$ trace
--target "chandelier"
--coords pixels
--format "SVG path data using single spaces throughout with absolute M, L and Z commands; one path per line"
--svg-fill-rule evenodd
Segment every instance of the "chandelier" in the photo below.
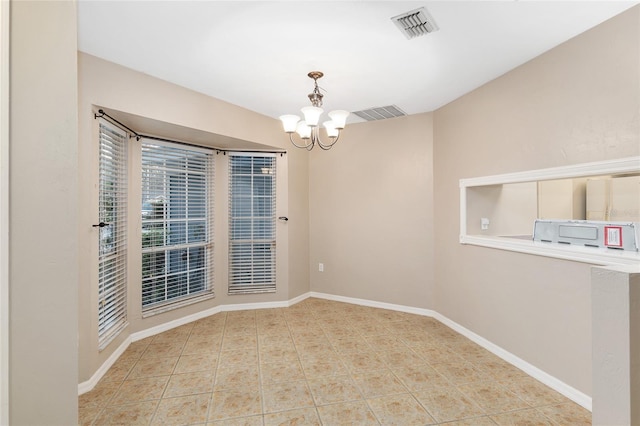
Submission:
M 301 110 L 304 115 L 304 120 L 300 121 L 300 117 L 296 115 L 283 115 L 279 117 L 283 124 L 284 131 L 289 134 L 290 140 L 294 146 L 311 151 L 316 144 L 324 150 L 330 149 L 339 140 L 340 132 L 345 127 L 347 118 L 350 113 L 348 111 L 338 110 L 333 111 L 328 114 L 331 120 L 323 123 L 329 141 L 321 141 L 319 125 L 320 117 L 323 112 L 322 105 L 323 94 L 321 94 L 317 82 L 324 74 L 319 71 L 313 71 L 308 73 L 308 77 L 314 80 L 314 89 L 312 93 L 308 95 L 311 102 L 312 106 L 303 107 Z M 293 132 L 297 133 L 302 142 L 300 144 L 295 142 Z

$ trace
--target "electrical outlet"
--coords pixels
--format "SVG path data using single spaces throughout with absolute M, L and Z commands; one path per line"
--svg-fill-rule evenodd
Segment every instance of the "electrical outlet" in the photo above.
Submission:
M 488 230 L 490 222 L 488 218 L 481 218 L 481 230 Z
M 324 265 L 323 263 L 319 263 L 318 266 L 318 271 L 320 272 L 324 272 Z

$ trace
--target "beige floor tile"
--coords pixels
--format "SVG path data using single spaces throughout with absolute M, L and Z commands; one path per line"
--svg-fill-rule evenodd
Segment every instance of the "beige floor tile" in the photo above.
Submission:
M 392 425 L 405 426 L 434 424 L 435 421 L 413 396 L 409 394 L 400 394 L 396 395 L 390 395 L 368 400 L 367 401 L 374 414 L 382 425 Z
M 316 405 L 324 405 L 332 403 L 358 400 L 362 400 L 362 396 L 358 388 L 348 375 L 330 377 L 314 379 L 309 379 L 308 384 L 312 395 Z
M 118 391 L 108 403 L 109 406 L 129 404 L 142 401 L 160 399 L 169 379 L 169 376 L 161 376 L 130 380 L 126 380 L 121 386 Z
M 110 407 L 105 408 L 95 422 L 94 425 L 98 426 L 105 425 L 133 425 L 149 425 L 159 401 L 147 401 L 133 404 Z
M 490 352 L 479 345 L 464 337 L 458 334 L 454 335 L 455 339 L 452 342 L 451 338 L 447 344 L 450 348 L 459 354 L 466 359 L 472 358 L 491 357 L 495 355 Z
M 216 421 L 207 423 L 207 426 L 263 426 L 263 416 L 259 415 L 260 416 L 252 416 L 239 418 L 235 418 L 223 420 Z
M 445 346 L 441 339 L 437 336 L 428 332 L 425 333 L 422 333 L 417 336 L 413 337 L 411 340 L 407 340 L 406 343 L 411 348 L 415 349 L 416 346 Z
M 491 380 L 489 376 L 474 367 L 471 363 L 465 362 L 456 362 L 454 363 L 446 363 L 434 364 L 433 367 L 435 370 L 454 384 L 461 384 L 468 383 Z
M 194 322 L 194 326 L 191 331 L 190 336 L 204 332 L 202 331 L 207 331 L 207 334 L 223 334 L 226 321 L 225 318 L 215 315 L 209 317 L 203 318 Z
M 438 422 L 442 422 L 451 421 L 480 416 L 485 414 L 484 410 L 472 401 L 453 386 L 439 386 L 420 392 L 414 394 L 416 398 Z
M 419 346 L 430 345 L 433 341 L 433 337 L 426 333 L 417 333 L 413 331 L 414 327 L 410 325 L 410 331 L 401 331 L 396 333 L 406 345 L 410 347 Z
M 316 335 L 295 335 L 292 331 L 290 335 L 296 347 L 300 347 L 301 345 L 314 344 L 329 344 L 329 339 L 324 334 Z M 331 351 L 333 348 L 331 345 Z
M 531 407 L 516 395 L 498 383 L 492 382 L 475 382 L 458 386 L 458 389 L 470 399 L 481 407 L 488 414 L 492 414 L 521 409 L 531 408 Z
M 260 365 L 260 372 L 263 384 L 267 383 L 280 382 L 304 380 L 305 376 L 299 361 L 292 361 L 290 362 L 266 363 Z
M 281 319 L 259 322 L 257 324 L 257 330 L 258 334 L 269 335 L 289 335 L 289 329 L 285 320 L 282 317 Z
M 138 354 L 138 356 L 142 355 L 147 346 L 153 341 L 153 337 L 148 337 L 143 339 L 131 343 L 121 358 L 133 354 Z
M 319 299 L 310 298 L 288 308 L 223 312 L 131 344 L 93 390 L 78 399 L 80 424 L 90 424 L 95 418 L 104 423 L 148 423 L 158 404 L 162 404 L 154 421 L 193 421 L 208 425 L 321 424 L 332 426 L 336 424 L 410 424 L 421 411 L 406 407 L 413 399 L 436 421 L 454 425 L 496 425 L 490 416 L 501 422 L 523 422 L 525 418 L 541 421 L 546 418 L 556 425 L 590 425 L 591 414 L 463 336 L 433 318 Z M 177 419 L 191 411 L 180 406 L 204 399 L 211 414 L 208 418 Z M 376 407 L 378 418 L 371 410 Z
M 203 332 L 200 334 L 192 333 L 189 337 L 186 343 L 190 344 L 190 348 L 199 343 L 206 347 L 209 346 L 218 351 L 222 343 L 223 338 L 223 334 L 221 332 L 217 334 L 213 334 L 210 332 L 201 331 Z
M 346 339 L 344 340 L 353 339 L 357 339 L 363 337 L 356 332 L 356 331 L 349 328 L 344 327 L 344 325 L 334 326 L 333 328 L 329 327 L 322 327 L 325 334 L 331 341 L 335 341 L 341 339 Z
M 258 333 L 258 343 L 260 349 L 271 346 L 286 346 L 293 345 L 293 340 L 287 330 L 287 334 L 270 334 Z
M 531 406 L 535 407 L 561 403 L 565 400 L 564 396 L 546 386 L 532 377 L 521 377 L 509 381 L 501 382 L 506 388 L 517 395 Z
M 220 348 L 220 344 L 219 340 L 193 340 L 190 338 L 185 345 L 182 352 L 182 355 L 196 354 L 218 352 Z
M 529 377 L 526 373 L 516 367 L 497 357 L 482 357 L 473 361 L 475 366 L 486 373 L 495 380 L 512 380 L 520 378 Z
M 252 387 L 256 389 L 259 385 L 259 371 L 257 365 L 243 365 L 227 366 L 219 365 L 216 374 L 214 385 L 214 391 L 228 390 L 231 389 L 251 388 Z
M 206 421 L 208 407 L 210 399 L 210 394 L 201 394 L 171 398 L 163 398 L 160 402 L 158 406 L 151 425 L 181 425 L 203 423 Z
M 197 394 L 210 393 L 213 391 L 214 372 L 196 372 L 195 373 L 175 374 L 171 376 L 162 398 L 167 398 Z
M 146 349 L 146 346 L 135 351 L 130 351 L 128 347 L 122 355 L 121 355 L 113 365 L 115 366 L 120 363 L 125 363 L 131 366 L 139 360 Z
M 422 358 L 415 354 L 412 350 L 407 347 L 404 349 L 398 349 L 390 351 L 381 352 L 377 352 L 378 356 L 386 363 L 389 368 L 409 367 L 410 366 L 425 364 L 426 363 Z
M 503 361 L 501 358 L 494 354 L 489 351 L 485 350 L 480 351 L 478 350 L 473 350 L 469 352 L 455 352 L 459 353 L 460 357 L 469 362 L 476 363 L 483 363 L 493 361 Z
M 131 358 L 124 358 L 126 359 L 119 358 L 109 369 L 105 375 L 101 378 L 100 382 L 121 382 L 125 380 L 139 358 L 139 355 L 137 359 Z
M 280 426 L 285 425 L 296 426 L 301 425 L 310 426 L 320 426 L 321 424 L 317 412 L 315 408 L 307 408 L 303 409 L 299 409 L 269 414 L 264 415 L 264 426 Z
M 87 426 L 91 425 L 101 412 L 102 412 L 103 408 L 102 406 L 86 406 L 84 407 L 79 407 L 78 418 L 78 425 L 83 426 Z
M 391 321 L 389 322 L 398 321 L 406 321 L 411 315 L 404 312 L 388 310 L 389 309 L 378 309 L 370 313 L 376 318 L 383 321 Z
M 408 389 L 412 392 L 426 390 L 434 386 L 445 386 L 451 383 L 430 366 L 426 365 L 421 365 L 419 366 L 403 367 L 391 369 L 393 372 Z
M 144 360 L 148 358 L 171 357 L 179 357 L 181 354 L 185 344 L 187 338 L 183 341 L 171 342 L 167 341 L 163 341 L 159 343 L 154 342 L 148 345 L 145 351 L 142 356 L 141 360 Z
M 278 317 L 278 318 L 282 317 L 284 312 L 287 308 L 266 308 L 268 309 L 263 309 L 256 311 L 256 319 L 258 320 L 262 318 L 269 317 Z
M 339 359 L 338 353 L 334 350 L 333 346 L 329 343 L 328 339 L 323 339 L 325 340 L 304 343 L 300 343 L 295 346 L 297 351 L 300 358 L 307 359 L 325 359 L 330 358 L 335 359 Z
M 262 414 L 262 400 L 260 392 L 254 389 L 254 391 L 239 389 L 225 391 L 213 392 L 210 405 L 208 421 L 213 421 L 239 417 L 244 417 Z
M 364 397 L 368 399 L 386 395 L 390 395 L 402 393 L 406 393 L 407 389 L 397 377 L 393 374 L 391 370 L 386 369 L 384 370 L 371 371 L 352 374 L 352 378 L 360 390 Z
M 331 343 L 336 352 L 341 353 L 365 352 L 373 350 L 363 337 L 358 337 L 356 338 L 342 338 L 332 339 Z
M 301 359 L 301 364 L 306 378 L 309 379 L 333 376 L 338 375 L 343 375 L 348 373 L 347 369 L 341 361 L 337 360 L 330 361 L 316 360 Z
M 374 352 L 366 352 L 364 353 L 352 353 L 342 354 L 341 359 L 349 371 L 353 373 L 358 372 L 384 369 L 388 367 L 383 360 Z
M 494 426 L 497 424 L 488 417 L 484 416 L 485 417 L 480 417 L 465 419 L 457 421 L 442 423 L 443 426 Z
M 314 404 L 309 388 L 306 381 L 296 381 L 292 382 L 263 384 L 264 409 L 265 413 L 271 413 L 299 408 L 312 407 Z
M 190 324 L 188 328 L 181 328 L 188 326 L 183 326 L 176 329 L 173 329 L 157 335 L 153 337 L 153 340 L 151 344 L 155 344 L 168 343 L 173 344 L 180 343 L 184 344 L 189 337 L 193 324 Z
M 469 340 L 465 337 L 446 327 L 445 327 L 430 331 L 429 334 L 435 336 L 439 338 L 441 343 L 450 346 L 455 346 L 468 341 Z
M 370 321 L 367 323 L 359 324 L 353 328 L 360 334 L 366 337 L 367 336 L 383 335 L 387 334 L 391 331 L 382 324 L 377 323 Z
M 455 352 L 446 346 L 440 345 L 420 345 L 412 347 L 415 353 L 431 365 L 442 363 L 460 362 L 464 359 Z
M 356 401 L 352 402 L 333 404 L 317 407 L 318 412 L 323 425 L 340 426 L 345 425 L 374 425 L 379 424 L 372 412 L 364 401 Z
M 257 349 L 257 335 L 253 334 L 238 334 L 240 335 L 225 336 L 222 342 L 222 351 L 227 351 L 243 349 Z
M 194 327 L 191 332 L 199 327 L 220 326 L 224 327 L 226 319 L 226 312 L 219 312 L 219 313 L 203 318 L 199 319 L 194 322 Z
M 394 335 L 388 333 L 380 333 L 376 334 L 364 335 L 364 339 L 370 346 L 374 351 L 379 352 L 396 350 L 398 348 L 408 348 L 408 346 L 401 340 L 399 336 Z
M 223 366 L 242 365 L 257 365 L 258 361 L 258 351 L 256 347 L 249 348 L 234 350 L 225 350 L 221 351 L 218 359 L 218 363 Z
M 218 354 L 214 353 L 200 353 L 202 354 L 183 355 L 179 358 L 174 370 L 174 374 L 178 374 L 201 371 L 215 371 L 217 364 L 217 360 Z
M 268 346 L 266 347 L 261 347 L 259 353 L 260 364 L 261 363 L 288 362 L 298 361 L 298 354 L 295 349 L 295 346 L 287 346 L 283 347 L 275 346 Z
M 79 396 L 78 402 L 79 408 L 90 407 L 104 407 L 109 401 L 117 392 L 122 382 L 103 382 L 101 381 L 90 391 Z
M 346 327 L 353 329 L 353 324 L 354 320 L 351 316 L 337 315 L 335 311 L 331 310 L 314 310 L 313 312 L 316 319 L 320 325 L 327 328 L 331 327 L 333 328 Z
M 178 361 L 179 357 L 175 356 L 176 357 L 156 358 L 141 358 L 132 369 L 127 378 L 130 379 L 134 379 L 147 377 L 164 376 L 172 374 Z
M 224 331 L 224 337 L 243 335 L 256 335 L 257 331 L 257 328 L 255 324 L 242 324 L 226 325 Z
M 490 416 L 490 418 L 500 426 L 555 426 L 548 418 L 538 411 L 534 409 L 527 409 L 529 410 L 516 411 Z
M 541 412 L 558 425 L 587 426 L 592 424 L 592 417 L 591 412 L 580 406 L 572 402 L 565 402 L 565 403 L 536 408 Z
M 325 329 L 316 318 L 311 315 L 306 314 L 303 318 L 291 318 L 285 315 L 286 322 L 292 337 L 299 338 L 310 339 L 314 337 L 327 337 Z

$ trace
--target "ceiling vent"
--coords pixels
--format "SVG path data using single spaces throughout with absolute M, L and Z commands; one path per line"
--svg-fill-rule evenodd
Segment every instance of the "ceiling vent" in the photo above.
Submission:
M 433 18 L 424 7 L 396 16 L 391 19 L 404 35 L 407 39 L 411 39 L 420 36 L 437 31 L 439 29 Z
M 353 112 L 353 114 L 367 121 L 371 121 L 380 120 L 408 115 L 405 113 L 396 106 L 391 105 L 389 106 L 373 108 L 365 110 L 357 111 Z

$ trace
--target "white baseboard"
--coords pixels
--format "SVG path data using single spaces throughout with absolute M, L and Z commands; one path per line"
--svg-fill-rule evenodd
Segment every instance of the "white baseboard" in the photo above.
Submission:
M 89 380 L 82 382 L 78 385 L 78 394 L 81 395 L 92 390 L 106 373 L 109 369 L 125 351 L 131 343 L 133 341 L 129 335 L 125 340 L 98 369 L 92 376 Z
M 336 301 L 359 305 L 397 311 L 431 317 L 435 316 L 435 312 L 431 310 L 400 305 L 383 302 L 347 297 L 315 292 L 310 292 L 310 296 L 312 297 Z
M 590 411 L 592 410 L 592 398 L 522 359 L 455 322 L 444 316 L 432 310 L 416 308 L 407 306 L 367 300 L 314 292 L 310 292 L 311 297 L 319 298 L 366 306 L 374 307 L 421 315 L 431 317 L 437 320 L 481 346 L 559 393 Z
M 91 391 L 118 358 L 127 348 L 131 342 L 143 339 L 220 312 L 253 309 L 264 309 L 289 307 L 306 299 L 312 297 L 414 314 L 431 317 L 437 320 L 538 380 L 566 397 L 590 411 L 592 410 L 592 398 L 493 343 L 442 315 L 432 310 L 388 303 L 316 292 L 309 292 L 287 301 L 225 305 L 219 306 L 174 320 L 164 324 L 131 334 L 118 348 L 100 367 L 90 379 L 77 385 L 79 395 Z
M 208 309 L 192 314 L 146 329 L 131 334 L 131 341 L 133 342 L 141 340 L 145 338 L 153 336 L 172 329 L 189 323 L 218 313 L 222 311 L 222 306 L 217 306 L 212 308 Z

